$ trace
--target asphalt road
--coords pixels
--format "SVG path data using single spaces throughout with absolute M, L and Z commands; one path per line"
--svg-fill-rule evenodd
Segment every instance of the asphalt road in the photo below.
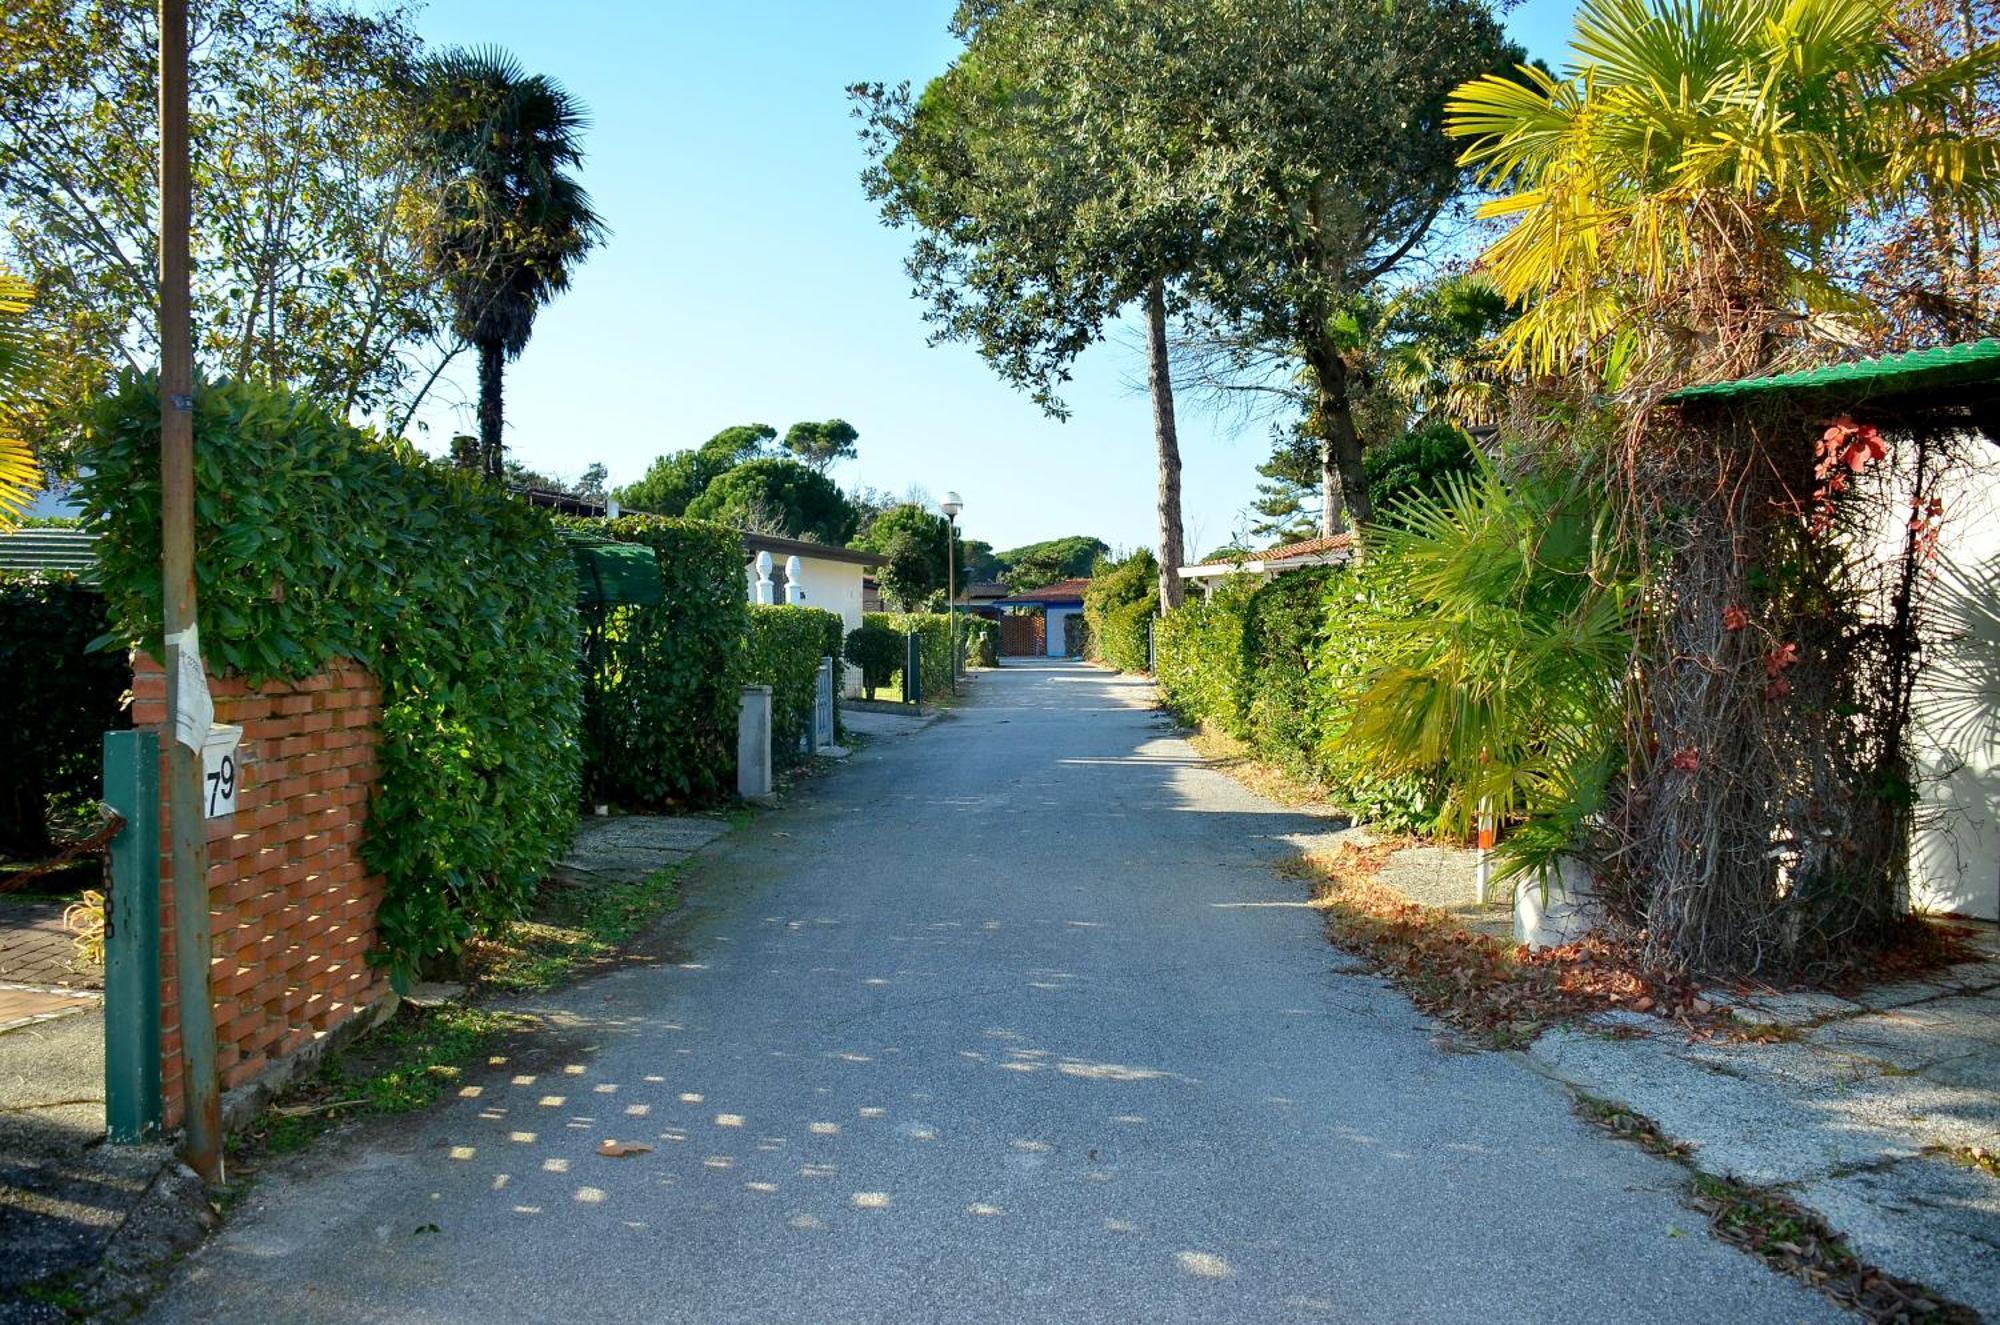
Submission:
M 660 961 L 611 973 L 538 1006 L 562 1026 L 476 1079 L 468 1095 L 427 1119 L 369 1129 L 261 1182 L 221 1236 L 190 1260 L 150 1318 L 161 1322 L 866 1321 L 1792 1321 L 1836 1318 L 1827 1303 L 1714 1240 L 1678 1197 L 1678 1170 L 1577 1122 L 1564 1092 L 1507 1055 L 1454 1051 L 1397 995 L 1348 967 L 1275 865 L 1309 823 L 1201 767 L 1132 681 L 1053 662 L 980 677 L 976 702 L 922 732 L 878 742 L 791 805 L 714 846 L 688 878 L 690 907 L 659 941 Z M 607 1138 L 653 1147 L 620 1159 L 596 1153 Z

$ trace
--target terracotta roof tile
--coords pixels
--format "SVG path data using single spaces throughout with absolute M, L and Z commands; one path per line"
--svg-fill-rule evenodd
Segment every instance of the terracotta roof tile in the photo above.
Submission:
M 1014 594 L 1002 601 L 1013 603 L 1064 601 L 1081 598 L 1090 581 L 1087 577 L 1063 580 L 1034 590 Z
M 1349 549 L 1353 542 L 1351 532 L 1342 532 L 1334 535 L 1279 545 L 1262 551 L 1214 559 L 1200 564 L 1205 565 L 1228 565 L 1253 560 L 1267 562 L 1288 560 Z

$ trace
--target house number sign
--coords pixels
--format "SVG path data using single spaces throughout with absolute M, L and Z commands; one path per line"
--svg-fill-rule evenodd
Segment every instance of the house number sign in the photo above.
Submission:
M 234 814 L 240 784 L 239 747 L 242 731 L 240 726 L 212 725 L 203 746 L 203 778 L 202 789 L 205 819 L 224 818 Z

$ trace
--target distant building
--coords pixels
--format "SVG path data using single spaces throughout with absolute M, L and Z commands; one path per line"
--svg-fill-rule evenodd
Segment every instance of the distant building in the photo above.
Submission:
M 1177 572 L 1182 579 L 1200 588 L 1205 596 L 1211 595 L 1222 580 L 1232 575 L 1251 574 L 1268 579 L 1289 571 L 1318 566 L 1343 565 L 1352 557 L 1352 534 L 1343 532 L 1335 535 L 1282 544 L 1263 551 L 1222 558 L 1179 568 Z

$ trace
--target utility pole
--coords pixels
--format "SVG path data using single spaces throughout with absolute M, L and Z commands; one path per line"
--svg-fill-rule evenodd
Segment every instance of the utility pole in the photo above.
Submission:
M 201 802 L 202 749 L 211 712 L 200 655 L 194 570 L 193 365 L 191 338 L 189 239 L 191 196 L 188 123 L 189 85 L 187 0 L 158 0 L 159 33 L 160 347 L 163 621 L 165 639 L 168 817 L 171 850 L 185 1160 L 206 1183 L 220 1179 L 220 1118 L 213 1015 L 208 977 L 211 953 L 204 821 Z

